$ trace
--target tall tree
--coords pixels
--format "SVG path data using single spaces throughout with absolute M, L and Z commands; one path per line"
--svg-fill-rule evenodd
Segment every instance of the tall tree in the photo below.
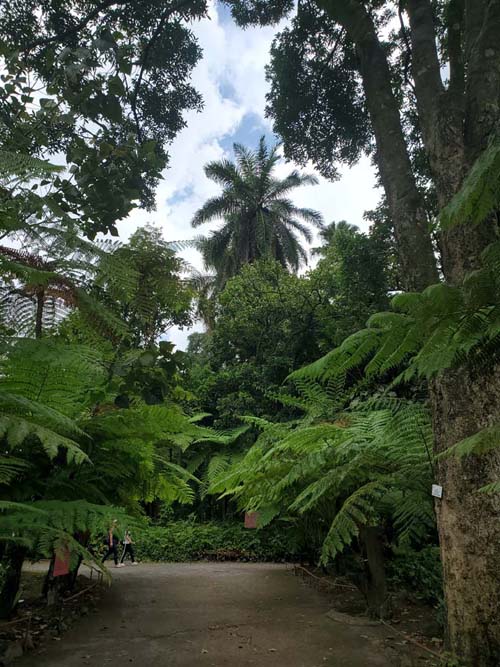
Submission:
M 410 19 L 402 31 L 402 39 L 392 37 L 390 47 L 404 49 L 411 62 L 412 85 L 403 87 L 406 67 L 395 73 L 389 63 L 379 27 L 392 8 L 388 2 L 365 3 L 360 0 L 318 0 L 299 4 L 298 16 L 274 43 L 271 77 L 270 113 L 285 141 L 286 154 L 327 166 L 331 159 L 347 161 L 364 149 L 371 137 L 361 136 L 350 120 L 358 118 L 366 104 L 376 145 L 376 159 L 387 200 L 407 289 L 420 289 L 437 280 L 426 214 L 407 144 L 400 106 L 403 102 L 412 114 L 427 156 L 440 210 L 447 205 L 495 137 L 499 125 L 500 53 L 497 36 L 500 30 L 500 4 L 498 0 L 437 2 L 409 0 L 400 4 L 402 21 Z M 499 452 L 466 461 L 440 460 L 436 480 L 444 487 L 443 498 L 436 503 L 444 570 L 449 634 L 452 649 L 468 664 L 491 667 L 500 661 L 500 604 L 497 574 L 500 564 L 499 498 L 478 496 L 476 489 L 496 479 L 500 470 Z M 499 371 L 497 362 L 477 374 L 464 364 L 441 374 L 430 383 L 436 453 L 498 421 L 500 410 Z M 440 233 L 439 244 L 445 281 L 453 285 L 460 284 L 469 271 L 479 268 L 483 250 L 499 235 L 496 216 L 487 217 L 474 226 L 466 220 Z M 241 23 L 275 21 L 292 3 L 270 2 L 270 12 L 257 0 L 228 0 Z M 449 81 L 442 82 L 442 66 L 449 67 Z
M 67 163 L 68 173 L 57 178 L 49 202 L 53 210 L 74 215 L 89 235 L 115 230 L 116 222 L 125 217 L 138 204 L 148 208 L 154 207 L 154 188 L 168 160 L 167 146 L 184 125 L 183 111 L 201 108 L 201 98 L 189 81 L 190 73 L 202 54 L 188 22 L 206 16 L 207 0 L 139 0 L 103 0 L 96 2 L 73 0 L 66 2 L 28 0 L 24 2 L 0 3 L 0 65 L 2 72 L 0 87 L 0 142 L 4 148 L 36 155 L 60 154 Z
M 268 149 L 262 136 L 257 151 L 252 151 L 239 144 L 234 144 L 236 163 L 224 160 L 207 164 L 205 170 L 206 176 L 223 187 L 222 194 L 208 200 L 196 213 L 192 222 L 194 227 L 216 219 L 223 219 L 223 225 L 209 236 L 198 241 L 207 268 L 216 270 L 219 286 L 224 285 L 227 279 L 237 274 L 243 265 L 261 258 L 274 258 L 288 269 L 297 270 L 302 262 L 306 261 L 307 255 L 296 234 L 301 234 L 308 242 L 313 238 L 306 223 L 321 227 L 322 220 L 321 215 L 312 209 L 296 207 L 288 196 L 295 188 L 318 182 L 314 176 L 301 174 L 295 170 L 282 180 L 272 175 L 279 160 L 278 145 Z
M 289 28 L 285 28 L 272 45 L 271 64 L 268 73 L 271 85 L 268 112 L 275 122 L 275 130 L 283 137 L 285 155 L 302 163 L 311 160 L 325 177 L 337 176 L 336 163 L 353 164 L 363 151 L 370 151 L 375 138 L 377 163 L 392 219 L 406 289 L 419 290 L 436 281 L 438 277 L 429 230 L 430 220 L 414 174 L 400 118 L 398 98 L 393 91 L 391 73 L 385 50 L 377 35 L 377 20 L 362 2 L 336 2 L 323 11 L 321 2 L 300 3 L 298 14 Z
M 118 301 L 121 318 L 126 322 L 131 332 L 134 347 L 154 346 L 161 335 L 174 325 L 187 326 L 191 324 L 190 309 L 193 292 L 180 275 L 184 267 L 182 260 L 177 257 L 171 245 L 163 240 L 160 230 L 150 226 L 146 226 L 137 230 L 131 237 L 128 243 L 115 251 L 114 256 L 130 269 L 133 276 L 128 289 L 118 293 L 119 297 Z M 117 297 L 116 288 L 121 286 L 115 284 L 111 286 L 111 297 Z

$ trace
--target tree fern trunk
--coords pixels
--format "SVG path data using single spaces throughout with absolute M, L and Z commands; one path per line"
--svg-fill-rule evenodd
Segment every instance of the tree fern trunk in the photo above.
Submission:
M 0 618 L 3 619 L 9 618 L 15 607 L 17 599 L 20 583 L 22 567 L 25 557 L 25 549 L 14 545 L 3 545 L 0 549 L 0 553 L 2 564 L 2 575 L 0 593 Z
M 76 573 L 74 570 L 65 575 L 54 577 L 55 556 L 53 556 L 51 560 L 48 572 L 44 583 L 43 594 L 49 607 L 54 606 L 60 601 L 62 595 L 71 589 L 76 579 L 81 561 L 81 559 L 79 560 L 76 568 Z
M 448 639 L 452 651 L 469 665 L 476 667 L 495 667 L 500 664 L 500 498 L 498 494 L 490 495 L 478 492 L 479 488 L 500 478 L 500 448 L 490 454 L 460 459 L 450 458 L 438 462 L 437 481 L 443 488 L 443 498 L 435 500 L 444 576 L 444 587 L 448 618 Z M 448 372 L 433 382 L 431 388 L 436 454 L 498 420 L 500 416 L 500 366 L 487 374 L 475 374 L 464 369 Z
M 36 303 L 35 326 L 35 338 L 40 339 L 43 333 L 43 320 L 44 304 L 44 300 L 45 296 L 43 288 L 40 288 L 36 293 Z
M 369 615 L 373 618 L 387 618 L 389 614 L 389 602 L 387 590 L 385 567 L 385 560 L 383 550 L 383 529 L 379 526 L 364 526 L 360 528 L 360 538 L 366 557 L 366 562 L 364 588 L 364 592 L 367 602 Z

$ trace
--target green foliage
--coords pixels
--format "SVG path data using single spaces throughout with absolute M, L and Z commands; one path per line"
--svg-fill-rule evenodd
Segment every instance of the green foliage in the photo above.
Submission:
M 434 531 L 434 515 L 429 491 L 431 480 L 429 461 L 432 438 L 429 415 L 423 405 L 395 399 L 377 399 L 343 412 L 336 411 L 334 402 L 330 403 L 332 412 L 328 417 L 322 401 L 320 410 L 309 396 L 310 412 L 303 419 L 286 424 L 259 423 L 263 433 L 243 458 L 221 472 L 213 481 L 210 488 L 211 493 L 234 496 L 240 507 L 250 511 L 272 511 L 300 522 L 313 517 L 322 525 L 323 541 L 321 559 L 326 564 L 355 539 L 361 526 L 389 522 L 400 543 L 419 543 L 426 540 Z
M 265 561 L 273 561 L 294 560 L 299 553 L 293 530 L 289 528 L 276 526 L 257 530 L 245 529 L 242 522 L 225 522 L 195 523 L 191 521 L 175 521 L 164 526 L 137 531 L 134 536 L 137 554 L 140 559 L 162 562 L 182 562 L 202 559 L 208 556 L 216 559 L 218 551 L 220 558 L 239 559 Z
M 500 424 L 494 424 L 457 443 L 452 447 L 441 454 L 439 458 L 445 458 L 453 455 L 459 457 L 467 456 L 473 454 L 479 455 L 486 453 L 499 446 L 500 440 Z
M 274 129 L 283 138 L 285 156 L 303 165 L 311 161 L 322 175 L 328 178 L 338 177 L 337 164 L 353 164 L 368 147 L 371 129 L 364 100 L 363 92 L 357 72 L 358 64 L 353 44 L 347 37 L 344 29 L 333 21 L 316 3 L 308 3 L 303 5 L 290 24 L 279 33 L 272 44 L 270 64 L 267 69 L 267 77 L 270 84 L 267 113 L 274 120 Z
M 3 3 L 0 12 L 0 55 L 3 73 L 0 88 L 0 104 L 5 122 L 0 125 L 0 143 L 5 151 L 18 151 L 34 156 L 59 152 L 64 154 L 68 170 L 54 179 L 55 188 L 47 197 L 54 209 L 75 215 L 89 234 L 116 230 L 115 224 L 139 203 L 148 209 L 154 205 L 154 188 L 167 161 L 166 147 L 184 125 L 183 112 L 201 108 L 201 98 L 189 82 L 190 73 L 200 57 L 201 51 L 186 21 L 205 17 L 206 1 L 200 0 L 188 3 L 143 1 L 115 6 L 111 12 L 106 4 L 89 8 L 86 2 L 75 2 L 68 6 L 50 2 Z
M 101 413 L 87 423 L 87 431 L 99 446 L 95 448 L 92 459 L 100 472 L 100 486 L 109 498 L 117 494 L 121 505 L 133 504 L 138 501 L 149 502 L 157 499 L 169 502 L 177 501 L 190 503 L 195 495 L 191 483 L 197 479 L 179 464 L 173 457 L 178 453 L 185 451 L 192 442 L 209 438 L 209 430 L 191 423 L 177 406 L 153 405 L 149 406 L 138 406 L 120 410 L 112 409 Z
M 295 413 L 297 408 L 289 398 L 283 409 L 281 385 L 289 373 L 315 358 L 324 350 L 362 326 L 370 314 L 386 304 L 387 285 L 384 270 L 384 258 L 369 238 L 350 229 L 341 229 L 329 245 L 324 247 L 324 255 L 316 268 L 304 276 L 289 275 L 277 262 L 261 260 L 243 268 L 240 275 L 229 281 L 217 300 L 215 323 L 209 335 L 196 335 L 188 351 L 189 388 L 198 397 L 201 408 L 210 412 L 225 426 L 234 424 L 236 415 L 248 414 L 277 418 Z
M 24 177 L 47 176 L 54 173 L 62 171 L 62 166 L 54 165 L 47 161 L 43 160 L 20 153 L 2 150 L 0 150 L 0 179 L 8 178 L 12 176 L 17 177 Z
M 81 500 L 71 502 L 50 500 L 6 505 L 1 502 L 2 512 L 0 527 L 0 541 L 23 546 L 31 552 L 34 557 L 50 558 L 55 554 L 69 548 L 73 564 L 79 556 L 101 568 L 100 564 L 76 536 L 86 534 L 90 536 L 105 535 L 113 520 L 120 520 L 125 524 L 126 516 L 119 507 L 95 505 Z
M 59 550 L 69 548 L 73 558 L 96 559 L 88 552 L 86 544 L 105 532 L 114 517 L 127 522 L 125 510 L 136 515 L 142 513 L 142 504 L 154 501 L 189 503 L 193 501 L 196 478 L 181 465 L 180 455 L 195 440 L 208 441 L 213 433 L 191 421 L 176 405 L 168 404 L 146 405 L 136 399 L 128 408 L 119 408 L 116 403 L 113 363 L 108 367 L 106 356 L 100 349 L 48 339 L 36 340 L 11 340 L 1 359 L 4 382 L 0 398 L 0 437 L 4 452 L 0 460 L 0 543 L 14 544 L 38 557 L 49 557 Z
M 442 568 L 440 560 L 439 546 L 427 546 L 420 550 L 416 550 L 406 547 L 394 548 L 393 556 L 388 565 L 388 574 L 391 584 L 395 590 L 406 590 L 413 591 L 418 598 L 428 603 L 443 604 L 443 591 Z
M 263 25 L 273 24 L 277 22 L 285 16 L 294 8 L 294 4 L 293 0 L 276 0 L 271 3 L 266 0 L 222 0 L 223 3 L 231 7 L 231 12 L 233 17 L 239 25 L 245 26 L 257 23 Z
M 11 342 L 0 362 L 3 378 L 2 386 L 3 390 L 39 404 L 37 418 L 41 417 L 40 410 L 44 410 L 47 415 L 50 410 L 66 415 L 71 418 L 80 417 L 91 402 L 93 395 L 105 381 L 106 377 L 100 352 L 88 346 L 64 343 L 53 339 L 36 340 L 32 339 L 19 339 Z
M 112 280 L 120 284 L 121 290 L 129 289 L 135 273 L 132 267 L 128 267 L 104 245 L 94 244 L 82 238 L 74 224 L 69 223 L 62 228 L 52 223 L 44 224 L 22 224 L 15 235 L 9 235 L 0 249 L 0 268 L 4 278 L 0 287 L 0 312 L 6 327 L 17 334 L 40 337 L 46 333 L 52 331 L 75 309 L 79 310 L 80 318 L 91 329 L 105 336 L 116 338 L 125 335 L 125 328 L 121 319 L 103 304 L 102 296 L 98 290 L 88 290 L 89 282 L 99 286 Z M 19 239 L 29 248 L 30 252 L 12 247 Z
M 341 343 L 349 335 L 364 326 L 369 316 L 388 305 L 388 292 L 387 259 L 386 252 L 381 242 L 358 231 L 356 227 L 343 222 L 330 224 L 323 234 L 326 244 L 314 250 L 322 256 L 315 269 L 308 274 L 312 290 L 324 296 L 315 314 L 320 326 L 322 348 Z
M 314 314 L 318 296 L 312 293 L 306 280 L 290 274 L 277 263 L 269 260 L 245 266 L 240 275 L 230 280 L 218 300 L 218 314 L 215 329 L 205 339 L 198 352 L 188 354 L 191 391 L 199 398 L 201 408 L 213 413 L 223 427 L 234 425 L 237 414 L 271 415 L 280 408 L 272 393 L 279 393 L 280 385 L 289 373 L 298 365 L 318 354 L 318 348 L 313 336 Z
M 321 561 L 324 565 L 352 542 L 353 538 L 358 535 L 360 526 L 373 524 L 376 520 L 376 507 L 383 493 L 387 493 L 387 488 L 382 484 L 376 481 L 367 483 L 359 488 L 344 501 L 331 524 L 322 546 Z
M 133 278 L 128 285 L 121 282 L 119 276 L 110 276 L 99 283 L 99 287 L 105 290 L 109 299 L 119 303 L 119 314 L 122 320 L 127 323 L 130 333 L 134 336 L 133 347 L 152 346 L 172 325 L 185 326 L 191 324 L 190 311 L 193 293 L 180 277 L 185 266 L 168 244 L 163 239 L 160 231 L 149 225 L 137 230 L 131 237 L 128 243 L 116 249 L 112 256 L 129 269 Z
M 490 143 L 489 147 L 482 153 L 468 173 L 460 190 L 446 207 L 441 210 L 439 218 L 442 228 L 446 229 L 454 225 L 467 223 L 478 224 L 482 222 L 489 216 L 500 208 L 500 144 L 498 140 Z
M 340 346 L 309 366 L 294 373 L 292 379 L 308 378 L 326 380 L 358 371 L 367 375 L 393 379 L 394 385 L 411 382 L 417 378 L 430 378 L 443 370 L 465 363 L 478 370 L 497 358 L 500 339 L 499 317 L 500 285 L 498 278 L 500 243 L 494 243 L 483 252 L 483 267 L 468 275 L 462 286 L 452 286 L 444 284 L 432 285 L 421 293 L 405 293 L 395 296 L 392 301 L 393 311 L 373 315 L 368 322 L 368 328 L 357 332 L 345 340 Z

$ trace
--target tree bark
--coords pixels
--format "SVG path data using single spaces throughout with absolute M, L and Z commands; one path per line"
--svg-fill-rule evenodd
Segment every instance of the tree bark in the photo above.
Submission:
M 366 558 L 365 579 L 363 583 L 363 592 L 367 600 L 368 612 L 371 618 L 383 619 L 389 617 L 389 601 L 387 589 L 385 569 L 385 560 L 383 550 L 383 532 L 381 526 L 361 526 L 359 530 L 360 540 L 364 550 Z
M 344 27 L 349 37 L 355 44 L 368 108 L 375 135 L 377 150 L 377 162 L 394 227 L 406 290 L 423 290 L 428 285 L 438 282 L 438 274 L 430 234 L 430 227 L 423 201 L 416 185 L 401 124 L 398 104 L 392 89 L 390 71 L 384 50 L 378 38 L 372 18 L 362 3 L 357 0 L 316 0 L 330 17 Z
M 469 665 L 476 667 L 493 667 L 500 664 L 500 495 L 478 493 L 479 487 L 500 479 L 500 449 L 489 454 L 461 459 L 451 458 L 438 461 L 437 481 L 443 488 L 443 498 L 435 500 L 444 576 L 444 587 L 448 618 L 448 638 L 452 650 Z M 488 375 L 476 377 L 472 372 L 462 369 L 447 372 L 433 382 L 431 395 L 436 452 L 440 452 L 498 420 L 500 401 L 500 365 Z
M 35 338 L 38 339 L 42 338 L 43 332 L 43 317 L 45 298 L 45 293 L 43 288 L 39 288 L 36 293 L 36 303 L 35 326 Z
M 4 544 L 0 549 L 0 553 L 2 564 L 4 571 L 2 578 L 2 586 L 0 592 L 0 619 L 8 619 L 14 611 L 18 594 L 20 583 L 22 568 L 26 553 L 25 548 L 10 544 Z
M 436 44 L 436 33 L 430 0 L 408 0 L 407 7 L 410 20 L 412 51 L 412 67 L 419 120 L 425 149 L 429 159 L 437 194 L 439 208 L 443 208 L 459 190 L 466 174 L 479 153 L 488 143 L 477 136 L 472 137 L 474 144 L 479 147 L 479 151 L 471 151 L 464 130 L 464 122 L 467 129 L 466 100 L 474 98 L 473 106 L 478 112 L 478 98 L 483 98 L 482 110 L 489 119 L 488 132 L 492 129 L 491 113 L 493 89 L 492 76 L 486 77 L 488 85 L 484 84 L 482 62 L 478 62 L 476 76 L 469 63 L 467 82 L 469 90 L 466 98 L 463 80 L 464 61 L 461 28 L 464 7 L 459 0 L 452 4 L 448 13 L 448 37 L 450 65 L 450 85 L 446 89 L 442 82 Z M 467 273 L 478 268 L 482 250 L 496 239 L 495 226 L 488 221 L 476 226 L 459 225 L 441 233 L 440 244 L 443 272 L 448 282 L 460 284 Z M 490 27 L 478 35 L 479 44 L 472 48 L 472 55 L 492 49 L 492 35 Z M 468 123 L 474 127 L 482 127 L 480 122 Z M 471 79 L 479 79 L 477 84 L 471 83 Z M 475 28 L 479 19 L 475 13 Z M 498 98 L 496 110 L 498 116 Z
M 408 0 L 412 45 L 412 64 L 418 112 L 424 143 L 435 181 L 440 209 L 446 205 L 460 188 L 466 174 L 496 128 L 499 116 L 500 49 L 498 39 L 500 27 L 500 2 L 487 0 L 455 0 L 450 4 L 448 14 L 448 54 L 450 62 L 450 84 L 446 90 L 442 84 L 436 46 L 436 34 L 429 0 Z M 443 498 L 435 501 L 443 566 L 449 642 L 452 651 L 468 665 L 491 667 L 500 663 L 500 498 L 478 493 L 478 489 L 500 477 L 500 456 L 499 452 L 460 460 L 453 458 L 441 460 L 437 468 L 437 481 L 443 488 Z M 476 374 L 464 367 L 445 372 L 430 384 L 436 454 L 498 420 L 500 416 L 500 373 L 498 367 L 489 372 Z M 496 237 L 496 227 L 491 219 L 475 227 L 463 223 L 443 233 L 441 240 L 443 272 L 448 283 L 461 284 L 467 272 L 480 266 L 481 253 Z

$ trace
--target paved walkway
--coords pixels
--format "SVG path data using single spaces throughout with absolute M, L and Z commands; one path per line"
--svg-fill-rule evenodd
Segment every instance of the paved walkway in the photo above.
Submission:
M 325 665 L 339 667 L 389 667 L 409 664 L 384 645 L 385 630 L 380 627 L 357 627 L 334 622 L 325 615 L 330 607 L 327 598 L 306 585 L 279 564 L 196 563 L 192 564 L 145 564 L 113 570 L 113 584 L 102 600 L 98 612 L 82 619 L 59 641 L 50 643 L 44 652 L 27 655 L 16 663 L 16 667 L 81 667 L 88 665 L 99 667 L 133 665 L 144 667 L 247 667 L 317 667 Z

